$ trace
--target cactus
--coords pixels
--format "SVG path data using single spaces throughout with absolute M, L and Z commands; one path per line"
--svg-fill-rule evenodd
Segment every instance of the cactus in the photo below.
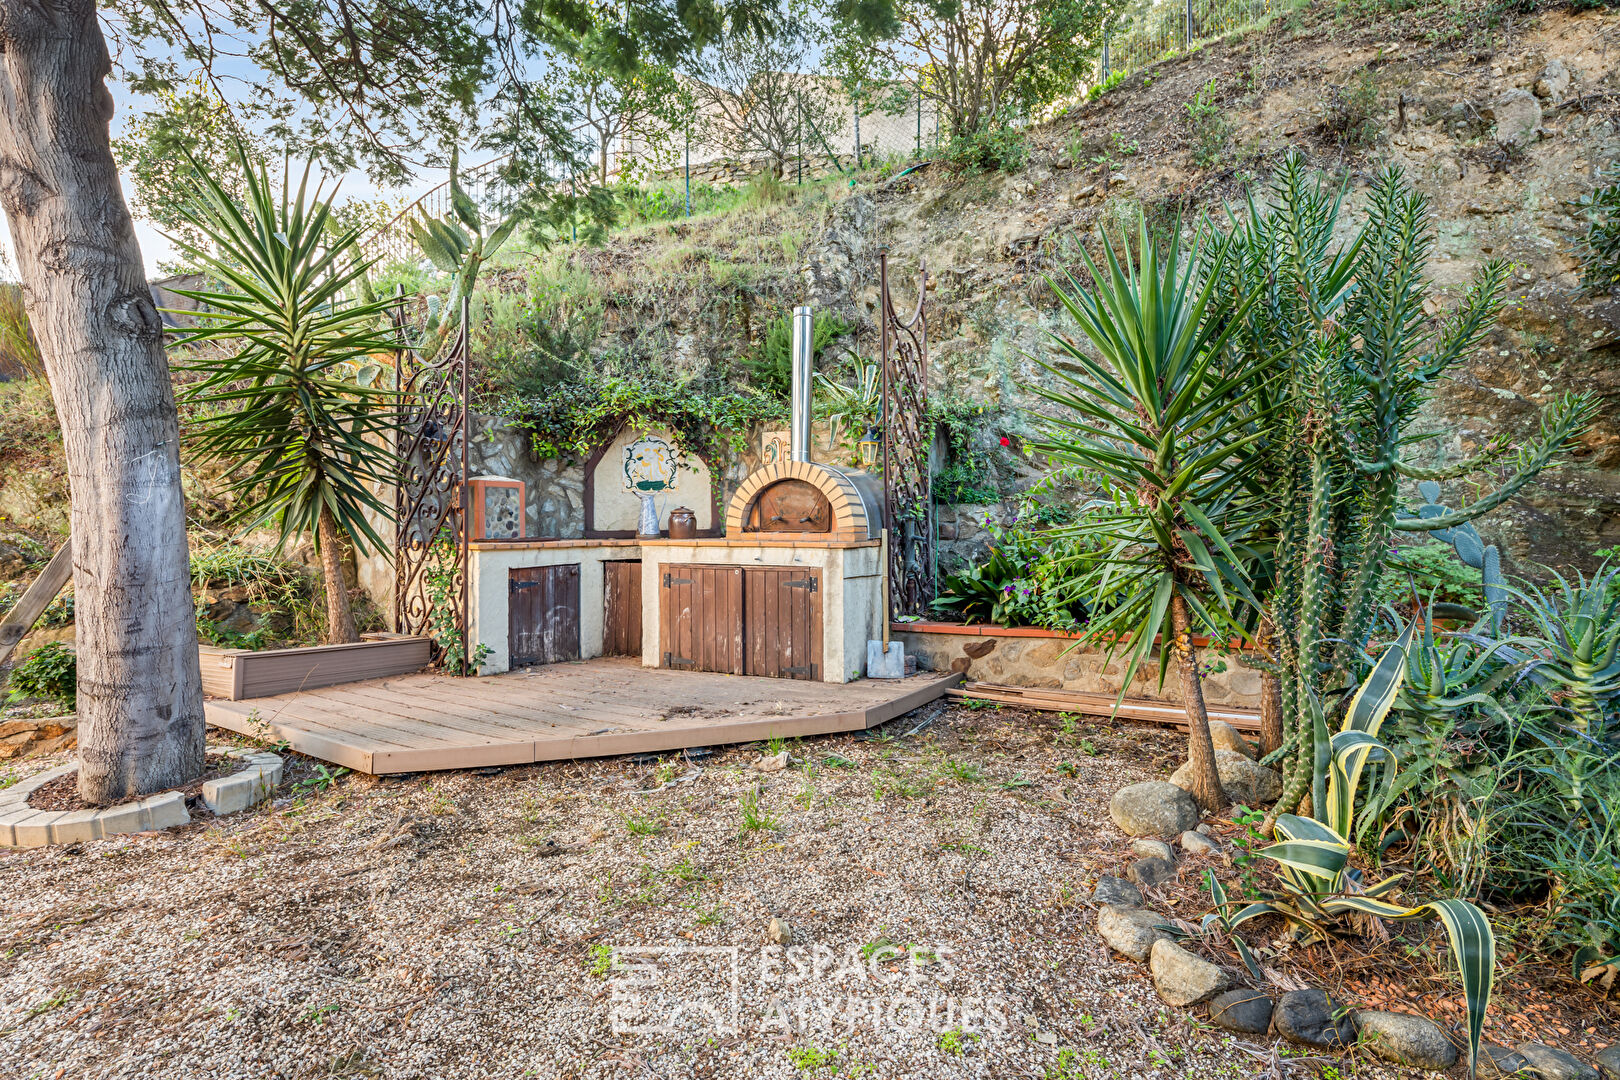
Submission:
M 1458 525 L 1431 531 L 1433 537 L 1451 545 L 1462 563 L 1481 572 L 1488 624 L 1492 637 L 1500 634 L 1509 599 L 1507 580 L 1501 571 L 1500 554 L 1496 545 L 1486 545 L 1472 521 L 1465 521 Z M 1417 510 L 1418 519 L 1430 519 L 1450 513 L 1447 508 L 1439 504 L 1440 484 L 1433 480 L 1425 480 L 1418 484 L 1419 495 L 1424 500 Z
M 1207 266 L 1225 296 L 1244 297 L 1259 285 L 1262 297 L 1242 315 L 1233 368 L 1272 357 L 1274 379 L 1248 402 L 1266 481 L 1252 492 L 1256 513 L 1273 539 L 1269 566 L 1261 567 L 1272 646 L 1262 663 L 1282 702 L 1284 743 L 1271 756 L 1285 758 L 1285 791 L 1273 814 L 1295 810 L 1308 790 L 1319 808 L 1326 781 L 1326 737 L 1360 677 L 1377 613 L 1375 601 L 1395 532 L 1425 531 L 1440 535 L 1487 574 L 1493 617 L 1500 618 L 1503 590 L 1498 552 L 1485 546 L 1470 522 L 1506 501 L 1558 457 L 1593 417 L 1595 402 L 1587 395 L 1565 394 L 1545 411 L 1538 436 L 1512 448 L 1498 441 L 1475 458 L 1439 469 L 1425 469 L 1403 459 L 1409 427 L 1427 400 L 1431 385 L 1476 348 L 1493 322 L 1507 274 L 1504 262 L 1489 262 L 1453 316 L 1432 328 L 1423 310 L 1429 287 L 1424 272 L 1432 241 L 1428 200 L 1408 187 L 1398 169 L 1386 169 L 1372 185 L 1364 223 L 1340 246 L 1333 242 L 1343 200 L 1306 178 L 1303 158 L 1290 154 L 1273 185 L 1269 205 L 1262 211 L 1251 198 L 1245 220 L 1231 216 L 1229 259 Z M 1463 508 L 1450 511 L 1438 504 L 1439 480 L 1463 478 L 1493 466 L 1511 466 L 1506 482 Z M 1419 480 L 1425 504 L 1414 517 L 1401 513 L 1400 480 Z

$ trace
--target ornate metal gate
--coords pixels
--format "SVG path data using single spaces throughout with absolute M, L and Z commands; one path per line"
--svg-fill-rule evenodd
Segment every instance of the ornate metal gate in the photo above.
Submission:
M 402 348 L 395 359 L 395 385 L 399 391 L 400 422 L 396 435 L 401 474 L 396 488 L 394 612 L 396 632 L 432 636 L 436 661 L 448 669 L 464 674 L 468 663 L 467 636 L 468 608 L 467 553 L 469 381 L 468 302 L 463 297 L 460 324 L 452 346 L 436 359 L 424 362 L 412 349 Z
M 891 615 L 924 613 L 935 595 L 935 517 L 930 460 L 934 429 L 928 414 L 928 374 L 926 306 L 926 262 L 919 261 L 916 307 L 908 318 L 902 320 L 896 312 L 890 289 L 887 247 L 880 249 L 880 312 L 883 412 L 882 475 L 885 493 L 885 523 L 889 538 L 888 557 Z

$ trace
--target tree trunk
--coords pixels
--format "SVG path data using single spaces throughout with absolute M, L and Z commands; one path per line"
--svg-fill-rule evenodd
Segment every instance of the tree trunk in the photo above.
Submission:
M 105 83 L 111 61 L 91 0 L 0 0 L 0 198 L 11 228 L 27 313 L 38 337 L 61 429 L 70 485 L 77 628 L 79 791 L 90 802 L 103 804 L 187 782 L 203 769 L 205 731 L 178 452 L 178 424 L 162 333 L 110 148 L 109 127 L 114 105 Z
M 1262 672 L 1260 711 L 1260 752 L 1263 757 L 1277 750 L 1283 743 L 1283 719 L 1281 685 L 1279 678 L 1272 672 Z M 1259 628 L 1257 644 L 1267 659 L 1275 662 L 1274 645 L 1275 629 L 1271 619 L 1267 616 L 1262 618 Z
M 1262 757 L 1271 754 L 1283 744 L 1281 687 L 1278 677 L 1271 672 L 1262 673 L 1260 707 L 1260 748 Z
M 1184 706 L 1189 724 L 1188 759 L 1190 763 L 1191 794 L 1205 814 L 1220 811 L 1228 802 L 1219 778 L 1198 667 L 1196 650 L 1192 640 L 1188 610 L 1184 599 L 1177 594 L 1171 601 L 1172 630 L 1181 683 Z
M 359 639 L 349 600 L 348 588 L 343 571 L 343 548 L 338 527 L 329 510 L 323 507 L 319 515 L 317 541 L 323 574 L 327 614 L 327 644 L 353 643 Z

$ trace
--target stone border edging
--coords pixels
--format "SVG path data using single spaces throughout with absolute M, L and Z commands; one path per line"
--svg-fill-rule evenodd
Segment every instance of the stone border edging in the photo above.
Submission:
M 26 803 L 31 794 L 49 782 L 77 771 L 78 765 L 74 763 L 41 772 L 0 792 L 0 847 L 30 848 L 82 842 L 124 834 L 178 827 L 191 823 L 184 793 L 177 791 L 165 792 L 136 801 L 104 808 L 63 811 L 37 810 Z M 280 781 L 284 765 L 279 754 L 237 748 L 226 755 L 246 762 L 246 767 L 233 774 L 203 783 L 203 800 L 216 815 L 232 814 L 264 800 Z

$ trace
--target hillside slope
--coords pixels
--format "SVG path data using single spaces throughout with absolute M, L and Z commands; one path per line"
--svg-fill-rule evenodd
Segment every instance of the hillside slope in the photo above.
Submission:
M 595 351 L 666 359 L 693 370 L 748 350 L 764 320 L 802 299 L 859 324 L 855 348 L 873 352 L 877 251 L 889 247 L 900 304 L 910 306 L 918 261 L 928 263 L 933 395 L 988 410 L 974 434 L 1003 494 L 1032 482 L 1041 469 L 1016 451 L 1039 372 L 1030 359 L 1057 324 L 1046 276 L 1072 264 L 1075 242 L 1102 224 L 1130 220 L 1139 205 L 1159 227 L 1239 201 L 1248 186 L 1262 185 L 1287 148 L 1298 148 L 1324 173 L 1348 181 L 1351 224 L 1372 176 L 1386 164 L 1398 165 L 1432 203 L 1437 222 L 1434 315 L 1451 307 L 1487 258 L 1513 262 L 1512 293 L 1486 347 L 1440 388 L 1425 421 L 1435 455 L 1463 455 L 1496 433 L 1528 434 L 1542 403 L 1566 389 L 1590 389 L 1604 398 L 1604 415 L 1572 463 L 1534 485 L 1481 525 L 1509 554 L 1548 563 L 1590 563 L 1594 550 L 1620 544 L 1620 306 L 1582 291 L 1570 244 L 1585 226 L 1575 205 L 1616 152 L 1618 15 L 1557 10 L 1512 17 L 1440 6 L 1396 12 L 1384 6 L 1318 3 L 1281 16 L 1262 28 L 1146 69 L 1103 97 L 1028 132 L 1028 162 L 1014 172 L 954 172 L 936 163 L 894 178 L 872 169 L 851 183 L 825 184 L 772 206 L 627 230 L 600 249 L 577 251 L 564 259 L 575 296 L 595 296 L 605 310 Z M 1503 148 L 1494 136 L 1497 103 L 1516 89 L 1514 108 L 1539 114 L 1539 127 L 1526 145 Z M 976 515 L 947 515 L 944 529 L 971 543 Z M 1194 123 L 1188 105 L 1201 91 L 1217 119 Z

